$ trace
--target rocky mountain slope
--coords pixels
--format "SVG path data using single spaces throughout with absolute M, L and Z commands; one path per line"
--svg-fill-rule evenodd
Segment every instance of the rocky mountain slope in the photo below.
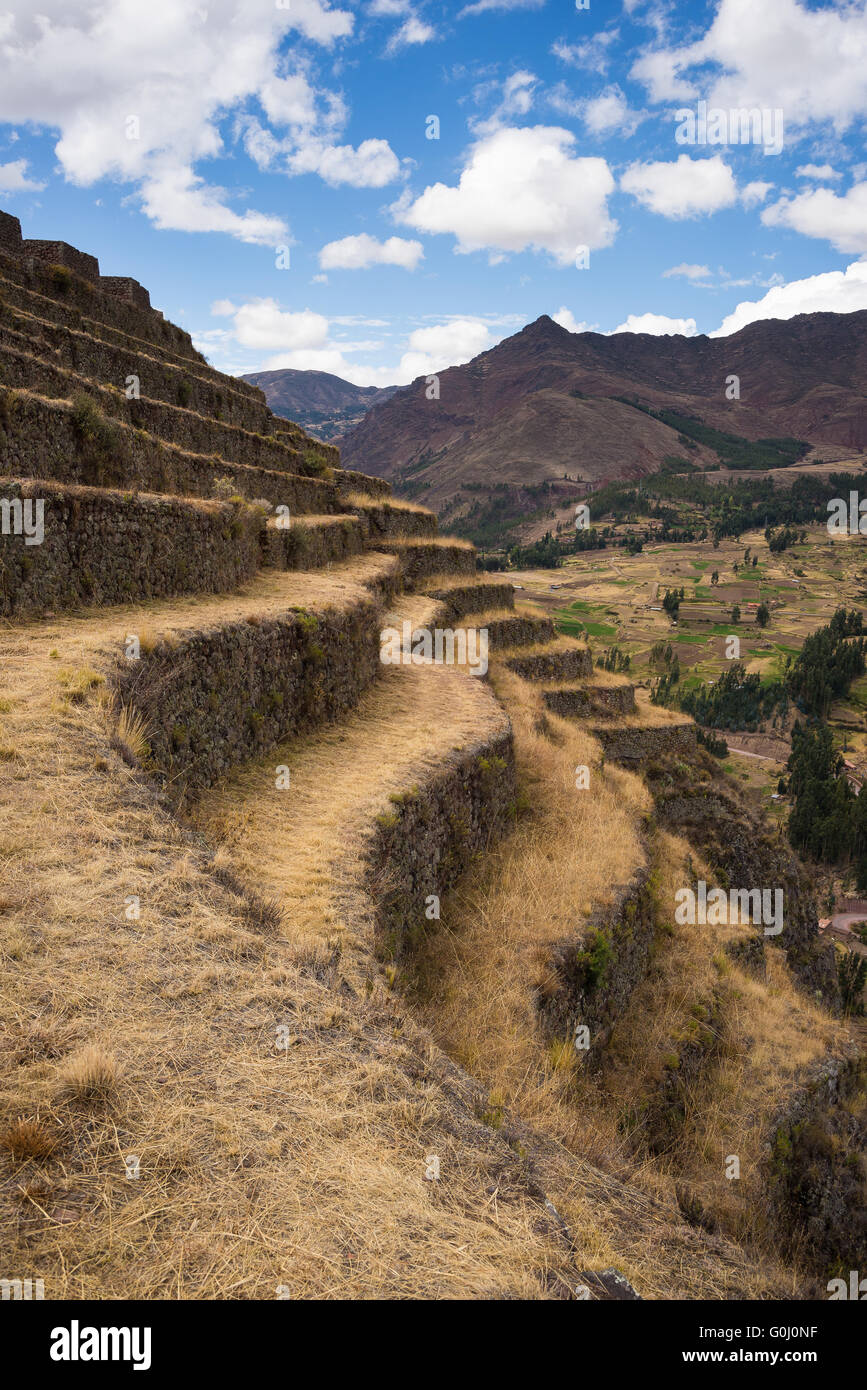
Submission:
M 247 374 L 242 378 L 263 391 L 270 409 L 277 415 L 294 420 L 323 440 L 330 440 L 351 429 L 361 421 L 369 410 L 390 398 L 399 388 L 395 386 L 383 387 L 359 387 L 333 374 L 310 370 L 284 369 Z
M 846 315 L 816 314 L 758 322 L 726 338 L 570 333 L 545 315 L 468 364 L 439 373 L 439 399 L 428 399 L 426 380 L 421 377 L 391 399 L 376 405 L 339 442 L 348 467 L 363 459 L 366 469 L 392 481 L 400 492 L 441 508 L 465 487 L 486 490 L 498 484 L 535 485 L 569 475 L 592 483 L 655 473 L 667 458 L 686 458 L 694 467 L 718 467 L 721 456 L 711 443 L 684 430 L 687 419 L 746 441 L 791 436 L 842 455 L 867 446 L 867 310 Z M 727 378 L 738 377 L 740 399 L 726 399 Z M 673 411 L 667 422 L 647 412 Z

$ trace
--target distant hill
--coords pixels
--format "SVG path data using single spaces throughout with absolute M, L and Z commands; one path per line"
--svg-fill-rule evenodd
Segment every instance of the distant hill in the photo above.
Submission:
M 756 322 L 728 337 L 572 334 L 545 315 L 467 364 L 439 372 L 439 400 L 428 400 L 424 376 L 369 410 L 339 441 L 343 463 L 388 478 L 401 495 L 414 497 L 439 510 L 444 520 L 459 521 L 473 503 L 510 497 L 518 510 L 543 516 L 576 489 L 563 475 L 589 483 L 646 476 L 662 468 L 773 467 L 809 453 L 812 445 L 831 458 L 867 448 L 867 311 L 843 315 L 824 313 Z M 726 399 L 726 381 L 739 377 L 740 400 Z M 768 439 L 790 441 L 780 446 L 755 445 Z
M 360 421 L 369 409 L 392 396 L 398 387 L 358 387 L 332 374 L 311 370 L 283 369 L 247 374 L 242 379 L 260 388 L 264 393 L 269 406 L 274 413 L 296 421 L 320 439 L 329 441 L 349 430 Z

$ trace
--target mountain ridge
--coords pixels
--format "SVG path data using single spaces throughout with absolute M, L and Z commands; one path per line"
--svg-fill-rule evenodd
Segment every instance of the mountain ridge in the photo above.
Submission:
M 345 463 L 389 479 L 404 495 L 425 495 L 426 503 L 441 507 L 452 502 L 464 485 L 534 484 L 576 475 L 589 484 L 656 473 L 666 459 L 687 454 L 694 467 L 718 467 L 719 456 L 703 441 L 686 443 L 679 429 L 644 412 L 668 410 L 747 441 L 792 436 L 826 452 L 858 450 L 867 446 L 867 310 L 844 315 L 821 313 L 756 322 L 724 338 L 585 333 L 573 334 L 544 315 L 466 364 L 438 372 L 439 399 L 427 399 L 427 377 L 420 377 L 385 401 L 380 400 L 337 441 Z M 740 399 L 726 399 L 726 387 L 732 376 L 739 379 Z

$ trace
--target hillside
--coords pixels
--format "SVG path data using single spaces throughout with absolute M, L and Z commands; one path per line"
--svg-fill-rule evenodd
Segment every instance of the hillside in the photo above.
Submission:
M 5 1025 L 0 1044 L 0 1261 L 10 1284 L 42 1279 L 46 1299 L 759 1300 L 826 1297 L 828 1275 L 867 1262 L 864 1066 L 840 1001 L 833 945 L 821 937 L 809 874 L 697 739 L 692 719 L 657 705 L 537 605 L 517 602 L 510 578 L 479 574 L 473 545 L 441 534 L 432 510 L 393 498 L 388 482 L 342 465 L 336 449 L 270 412 L 258 388 L 214 371 L 133 279 L 101 276 L 96 260 L 61 241 L 23 241 L 17 219 L 0 213 L 0 975 Z M 772 883 L 786 894 L 785 930 L 771 938 L 755 920 L 684 924 L 674 914 L 675 893 L 699 880 L 740 891 Z M 723 1168 L 730 1154 L 742 1166 L 737 1184 Z
M 845 315 L 813 314 L 782 321 L 759 321 L 726 338 L 570 333 L 545 315 L 469 363 L 439 373 L 439 400 L 427 400 L 424 377 L 373 409 L 339 441 L 343 458 L 390 480 L 401 495 L 422 498 L 455 521 L 497 489 L 549 485 L 551 506 L 577 494 L 563 476 L 593 484 L 620 478 L 638 478 L 658 471 L 669 458 L 672 467 L 717 468 L 723 459 L 706 430 L 695 429 L 695 422 L 737 438 L 729 443 L 741 467 L 750 464 L 749 451 L 735 443 L 783 437 L 813 445 L 825 457 L 840 457 L 867 445 L 867 311 Z M 739 376 L 740 400 L 726 400 L 726 378 Z M 627 402 L 673 414 L 665 421 Z M 532 513 L 533 499 L 523 498 L 516 513 Z M 758 457 L 752 466 L 768 466 Z
M 241 379 L 261 389 L 270 409 L 277 415 L 294 420 L 321 440 L 332 440 L 358 424 L 370 409 L 390 398 L 399 387 L 358 387 L 333 374 L 310 370 L 282 369 L 245 374 Z

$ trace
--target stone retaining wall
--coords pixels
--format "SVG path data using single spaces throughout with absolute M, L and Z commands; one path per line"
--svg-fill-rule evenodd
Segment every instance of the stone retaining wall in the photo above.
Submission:
M 192 345 L 190 335 L 176 325 L 169 323 L 151 309 L 146 311 L 113 295 L 102 293 L 97 283 L 66 266 L 61 266 L 67 273 L 61 284 L 55 269 L 46 261 L 35 254 L 19 255 L 0 254 L 0 277 L 43 295 L 51 303 L 61 300 L 64 306 L 73 306 L 85 313 L 135 336 L 159 344 L 168 344 L 195 362 L 204 360 Z
M 178 499 L 89 488 L 65 488 L 52 483 L 28 480 L 0 481 L 0 615 L 18 617 L 85 605 L 104 605 L 168 597 L 179 593 L 232 591 L 255 574 L 259 561 L 262 514 L 255 509 L 216 502 L 192 503 Z M 42 500 L 44 537 L 40 544 L 28 544 L 25 534 L 2 534 L 3 528 L 13 532 L 17 512 L 14 501 Z
M 617 762 L 629 763 L 645 761 L 672 752 L 681 752 L 687 754 L 694 751 L 696 746 L 696 733 L 694 724 L 679 724 L 607 728 L 603 726 L 595 727 L 590 731 L 602 743 L 606 756 Z
M 218 455 L 231 464 L 241 463 L 273 471 L 304 475 L 315 475 L 323 471 L 322 459 L 314 448 L 302 453 L 276 438 L 258 434 L 198 414 L 192 409 L 149 398 L 142 394 L 141 399 L 127 400 L 121 387 L 99 386 L 89 378 L 59 367 L 19 349 L 0 345 L 0 381 L 8 387 L 32 391 L 67 401 L 83 395 L 92 397 L 101 413 L 154 435 L 192 453 Z
M 591 676 L 594 668 L 590 651 L 583 648 L 570 648 L 561 646 L 549 653 L 528 654 L 511 658 L 506 663 L 509 669 L 525 679 L 535 681 L 577 679 Z
M 591 685 L 582 688 L 547 690 L 543 692 L 543 701 L 550 711 L 562 717 L 583 717 L 602 714 L 613 716 L 620 714 L 632 714 L 635 710 L 634 686 L 630 685 L 612 687 Z
M 512 730 L 506 726 L 501 733 L 473 749 L 460 751 L 432 782 L 392 800 L 389 811 L 379 817 L 377 832 L 368 857 L 368 885 L 378 909 L 380 954 L 387 959 L 398 958 L 416 947 L 430 922 L 426 915 L 426 899 L 431 895 L 442 897 L 471 863 L 506 827 L 515 804 L 516 788 Z
M 364 548 L 362 533 L 354 518 L 340 517 L 326 523 L 306 524 L 301 516 L 284 529 L 270 524 L 266 529 L 264 539 L 265 563 L 284 569 L 299 570 L 321 568 L 330 563 L 341 561 L 361 553 Z
M 252 621 L 231 622 L 211 629 L 176 634 L 133 663 L 120 656 L 111 673 L 110 684 L 119 703 L 139 710 L 147 722 L 152 764 L 176 799 L 211 785 L 234 765 L 262 754 L 287 737 L 301 734 L 351 709 L 379 671 L 379 605 L 372 595 L 341 611 L 331 609 L 317 614 L 298 609 Z
M 290 508 L 291 515 L 303 513 L 327 514 L 337 510 L 336 490 L 331 483 L 243 465 L 184 451 L 116 420 L 104 421 L 95 437 L 79 426 L 75 408 L 69 403 L 0 387 L 0 475 L 46 478 L 61 482 L 213 498 L 217 481 L 228 478 L 228 488 L 249 500 L 261 499 Z
M 645 869 L 620 891 L 613 905 L 576 924 L 575 934 L 555 944 L 549 952 L 549 984 L 537 996 L 537 1006 L 545 1035 L 554 1040 L 573 1042 L 579 1025 L 589 1029 L 589 1048 L 578 1054 L 592 1063 L 599 1061 L 610 1039 L 613 1026 L 626 1007 L 634 989 L 645 977 L 656 927 L 655 882 L 649 870 Z
M 491 582 L 474 585 L 458 586 L 453 588 L 425 587 L 425 594 L 443 603 L 447 620 L 457 621 L 471 614 L 499 608 L 514 608 L 514 590 L 512 584 Z
M 400 540 L 385 540 L 377 544 L 377 548 L 386 553 L 399 554 L 408 587 L 418 587 L 427 576 L 447 571 L 460 575 L 475 574 L 476 565 L 474 549 L 461 546 L 427 545 L 423 542 L 403 544 Z
M 86 380 L 74 389 L 89 389 L 92 382 L 125 393 L 129 377 L 136 377 L 141 397 L 187 408 L 218 422 L 235 425 L 250 431 L 265 432 L 270 427 L 267 407 L 234 391 L 218 380 L 199 377 L 192 367 L 161 361 L 155 355 L 105 342 L 86 333 L 42 320 L 16 317 L 13 325 L 10 313 L 0 316 L 0 348 L 14 355 L 7 372 L 0 361 L 4 380 L 50 394 L 70 395 L 72 388 L 61 375 L 30 372 L 29 365 L 35 358 Z M 16 354 L 23 354 L 27 368 L 23 380 L 14 360 Z

